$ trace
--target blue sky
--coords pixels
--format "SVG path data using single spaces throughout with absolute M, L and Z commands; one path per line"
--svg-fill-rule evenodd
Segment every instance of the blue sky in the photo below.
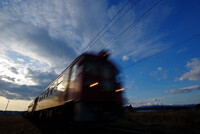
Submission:
M 89 52 L 97 53 L 104 47 L 112 52 L 110 59 L 121 68 L 123 86 L 125 87 L 124 96 L 126 103 L 135 106 L 152 105 L 195 104 L 200 103 L 200 37 L 178 45 L 177 44 L 197 35 L 200 34 L 200 2 L 197 0 L 163 0 L 142 18 L 137 21 L 143 14 L 157 2 L 156 0 L 130 0 L 128 4 L 104 30 L 97 38 L 97 41 L 84 51 Z M 31 99 L 38 95 L 80 54 L 95 36 L 129 0 L 103 0 L 99 1 L 89 0 L 62 0 L 58 1 L 50 0 L 2 0 L 0 3 L 0 97 L 0 109 L 5 109 L 6 104 L 8 99 L 11 100 L 9 105 L 8 110 L 25 110 Z M 136 1 L 136 5 L 123 15 Z M 125 32 L 122 31 L 132 24 Z M 114 25 L 113 25 L 118 18 L 120 20 Z M 170 47 L 169 51 L 162 51 Z M 114 26 L 108 30 L 111 25 Z

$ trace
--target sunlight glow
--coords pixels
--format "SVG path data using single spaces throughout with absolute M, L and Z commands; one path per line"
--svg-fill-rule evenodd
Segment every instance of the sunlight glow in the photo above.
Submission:
M 9 82 L 20 85 L 36 85 L 38 84 L 34 82 L 31 78 L 27 78 L 26 75 L 26 68 L 24 69 L 20 68 L 20 66 L 14 65 L 10 66 L 10 65 L 5 66 L 7 67 L 0 65 L 0 72 L 1 80 L 8 82 Z M 9 70 L 9 67 L 12 67 L 15 66 L 15 68 L 18 67 L 18 71 L 20 71 L 20 75 L 18 72 L 17 74 L 12 72 L 13 71 Z

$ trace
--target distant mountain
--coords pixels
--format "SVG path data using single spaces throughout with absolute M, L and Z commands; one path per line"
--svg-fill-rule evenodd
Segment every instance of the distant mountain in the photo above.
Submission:
M 181 110 L 196 109 L 200 109 L 200 104 L 188 104 L 186 105 L 154 105 L 144 106 L 136 107 L 132 107 L 132 105 L 126 106 L 124 108 L 125 112 L 132 112 L 137 111 L 135 112 L 142 111 L 150 112 L 153 111 L 161 111 L 176 110 Z
M 191 109 L 196 109 L 196 104 L 188 104 L 186 105 L 155 105 L 147 106 L 135 107 L 132 109 L 137 110 L 154 110 L 158 111 L 167 110 L 181 110 L 186 109 L 184 110 Z
M 0 111 L 0 115 L 17 115 L 23 113 L 20 111 Z

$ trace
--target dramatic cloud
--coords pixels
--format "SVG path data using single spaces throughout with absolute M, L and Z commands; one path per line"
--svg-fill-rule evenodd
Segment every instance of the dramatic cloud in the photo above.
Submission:
M 27 68 L 27 75 L 26 73 L 25 78 L 29 78 L 33 80 L 37 85 L 44 85 L 49 84 L 55 80 L 55 79 L 58 75 L 54 72 L 43 72 L 38 70 L 34 70 L 29 68 Z
M 58 75 L 54 72 L 51 72 L 36 70 L 28 68 L 24 70 L 26 71 L 26 73 L 20 77 L 14 77 L 3 75 L 0 76 L 0 86 L 1 84 L 0 91 L 0 96 L 4 96 L 10 99 L 14 99 L 12 98 L 19 99 L 30 99 L 31 97 L 35 97 L 41 93 L 51 82 L 53 82 Z
M 182 75 L 179 79 L 181 81 L 186 80 L 195 81 L 199 81 L 200 79 L 200 59 L 196 58 L 194 58 L 189 62 L 187 63 L 186 67 L 189 71 L 190 69 L 190 71 Z
M 32 1 L 3 1 L 2 8 L 0 11 L 0 26 L 1 30 L 0 37 L 0 46 L 6 51 L 11 50 L 16 52 L 47 65 L 52 68 L 56 69 L 57 72 L 61 72 L 82 50 L 94 36 L 113 16 L 122 6 L 125 3 L 117 3 L 116 5 L 108 6 L 109 4 L 106 0 L 96 1 L 81 1 L 77 0 L 45 1 L 40 2 L 32 0 Z M 154 24 L 154 18 L 158 15 L 147 17 L 144 21 L 129 31 L 118 40 L 117 40 L 107 49 L 111 49 L 114 51 L 113 56 L 115 56 L 123 50 L 122 54 L 126 52 L 127 56 L 122 59 L 127 60 L 128 57 L 135 61 L 150 55 L 161 50 L 163 47 L 157 40 L 163 36 L 150 37 L 149 32 L 153 30 L 148 26 Z M 97 52 L 123 30 L 127 26 L 127 22 L 132 22 L 148 8 L 142 3 L 138 3 L 146 7 L 140 11 L 138 15 L 135 13 L 134 9 L 127 13 L 120 22 L 107 33 L 102 39 L 98 41 L 95 47 L 89 49 Z M 159 22 L 156 18 L 157 23 L 162 22 L 164 18 L 159 17 Z M 17 57 L 17 61 L 23 62 L 23 58 Z M 166 10 L 161 10 L 159 14 L 165 14 Z M 156 11 L 152 11 L 154 15 Z M 145 40 L 144 37 L 148 37 Z
M 9 1 L 1 1 L 0 4 L 0 47 L 0 86 L 1 95 L 11 99 L 13 98 L 18 99 L 29 99 L 38 95 L 70 64 L 80 53 L 80 52 L 87 44 L 99 29 L 99 27 L 105 25 L 105 20 L 110 19 L 107 15 L 107 3 L 105 0 L 97 1 L 90 1 L 68 0 L 54 1 L 48 0 L 38 2 L 33 0 L 27 1 L 18 1 L 13 0 Z
M 200 86 L 199 85 L 196 85 L 192 86 L 179 89 L 173 89 L 165 91 L 165 93 L 177 94 L 182 93 L 187 93 L 191 92 L 195 90 L 200 90 Z
M 25 56 L 27 56 L 42 62 L 47 63 L 51 67 L 57 68 L 57 66 L 63 69 L 74 59 L 87 44 L 108 17 L 106 14 L 106 1 L 79 1 L 75 0 L 71 1 L 70 0 L 56 1 L 42 1 L 40 2 L 32 0 L 34 1 L 22 1 L 18 2 L 12 1 L 6 2 L 8 1 L 3 2 L 2 7 L 0 10 L 0 26 L 1 30 L 0 37 L 0 46 L 10 46 L 8 47 L 2 47 L 5 51 L 10 50 L 15 51 Z
M 0 67 L 0 94 L 10 99 L 14 98 L 19 99 L 29 99 L 38 95 L 39 94 L 75 59 L 95 36 L 112 18 L 119 10 L 124 5 L 126 1 L 121 1 L 112 2 L 105 0 L 101 0 L 97 1 L 91 0 L 86 1 L 82 0 L 44 0 L 40 1 L 30 0 L 4 0 L 0 2 Z M 135 62 L 158 52 L 168 46 L 167 44 L 163 44 L 158 40 L 165 36 L 161 33 L 157 34 L 157 30 L 159 30 L 158 24 L 164 21 L 169 13 L 166 9 L 170 9 L 166 6 L 162 6 L 155 9 L 139 23 L 133 27 L 131 27 L 123 34 L 118 39 L 112 40 L 146 11 L 154 3 L 149 1 L 147 2 L 139 2 L 137 6 L 129 11 L 125 16 L 100 39 L 96 43 L 94 46 L 88 47 L 87 51 L 93 52 L 97 52 L 107 45 L 107 49 L 112 50 L 111 58 L 117 56 L 124 61 L 133 61 Z M 126 9 L 114 20 L 116 20 L 135 2 L 130 2 Z M 107 44 L 113 40 L 113 42 L 109 45 Z
M 41 64 L 34 63 L 37 61 L 31 60 L 31 61 L 24 64 L 22 63 L 17 63 L 17 61 L 13 61 L 11 60 L 3 61 L 3 59 L 0 65 L 0 79 L 7 82 L 10 82 L 17 85 L 43 85 L 44 82 L 49 82 L 56 78 L 57 74 L 58 75 L 55 71 L 50 69 L 48 70 Z

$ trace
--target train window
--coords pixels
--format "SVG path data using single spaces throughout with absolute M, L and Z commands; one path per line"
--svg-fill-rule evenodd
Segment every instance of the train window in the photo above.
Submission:
M 62 76 L 62 77 L 59 78 L 57 88 L 58 91 L 65 91 L 67 88 L 69 81 L 69 70 L 66 70 Z
M 42 101 L 43 97 L 42 99 L 42 95 L 40 95 L 40 100 L 38 101 Z
M 99 75 L 99 62 L 95 59 L 91 58 L 87 58 L 89 59 L 86 59 L 85 64 L 85 69 L 84 69 L 86 74 L 88 75 L 97 76 Z
M 48 97 L 48 90 L 46 90 L 45 93 L 45 98 Z
M 41 96 L 39 96 L 39 101 L 41 101 Z
M 50 94 L 49 90 L 50 91 L 48 87 L 47 93 L 47 97 L 50 96 L 49 92 Z
M 77 68 L 76 72 L 76 76 L 77 76 L 83 72 L 83 65 L 81 65 Z
M 43 99 L 43 92 L 40 96 L 40 101 L 44 100 Z
M 118 70 L 110 64 L 108 63 L 106 63 L 102 68 L 102 74 L 101 72 L 103 80 L 103 85 L 102 83 L 103 87 L 103 90 L 107 91 L 111 91 L 115 89 L 114 88 L 116 77 L 118 73 Z
M 50 87 L 49 94 L 50 95 L 52 95 L 55 91 L 53 87 L 51 89 Z
M 50 96 L 50 89 L 49 87 L 46 91 L 47 97 Z
M 48 95 L 49 97 L 52 93 L 52 91 L 49 87 L 48 91 Z
M 52 95 L 55 91 L 55 85 L 53 84 L 50 88 L 50 92 Z
M 105 64 L 103 68 L 103 70 L 102 74 L 104 79 L 109 79 L 113 77 L 114 75 L 114 68 L 110 65 L 109 64 Z
M 114 90 L 114 81 L 108 80 L 104 80 L 103 83 L 103 90 L 105 91 L 109 91 Z
M 42 97 L 42 101 L 45 97 L 45 92 L 43 92 Z
M 74 81 L 76 79 L 76 75 L 77 71 L 76 73 L 77 69 L 77 65 L 76 64 L 72 67 L 71 76 L 70 82 Z
M 64 77 L 64 75 L 62 75 L 58 80 L 58 85 L 63 81 Z
M 81 72 L 82 74 L 83 69 L 83 65 L 81 64 L 79 63 L 81 62 L 77 62 L 75 65 L 74 64 L 72 68 L 71 75 L 70 82 L 74 81 Z

